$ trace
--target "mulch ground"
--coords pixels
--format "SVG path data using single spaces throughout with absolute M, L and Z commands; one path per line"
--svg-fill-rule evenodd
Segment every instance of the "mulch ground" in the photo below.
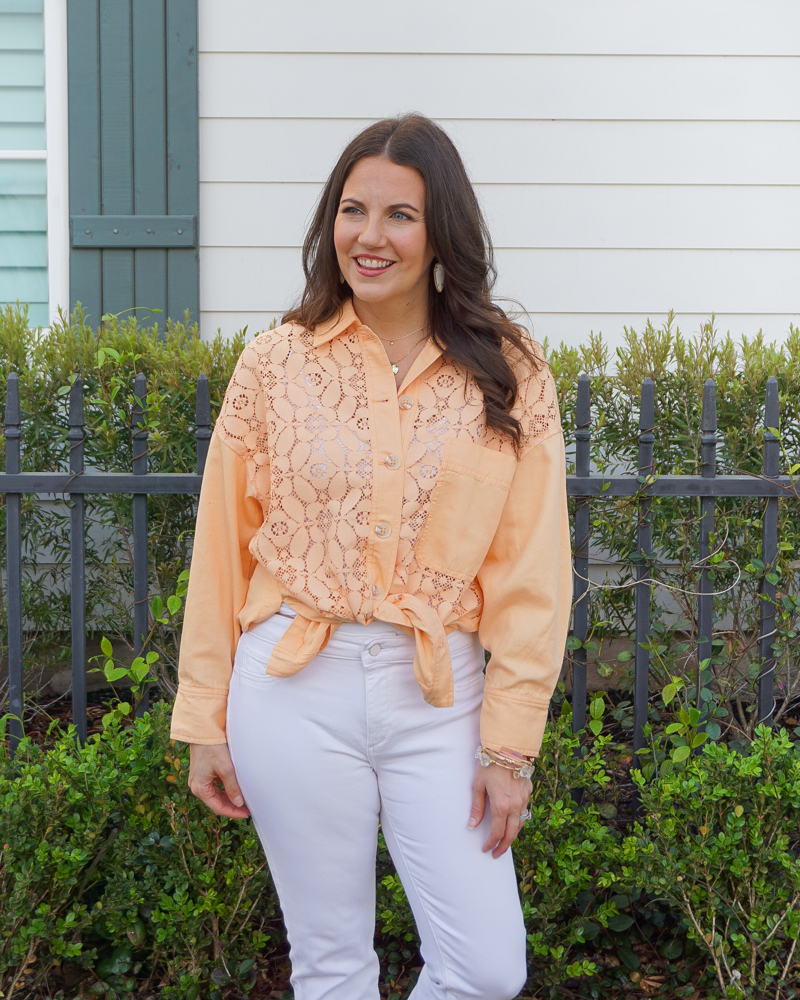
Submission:
M 57 724 L 56 736 L 60 730 L 66 730 L 72 722 L 72 709 L 71 696 L 67 695 L 56 699 L 26 698 L 25 709 L 23 716 L 23 726 L 25 734 L 35 743 L 41 745 L 51 745 L 54 741 L 53 735 L 47 736 L 53 723 Z M 109 710 L 109 706 L 117 701 L 114 690 L 110 687 L 95 690 L 87 693 L 87 735 L 103 732 L 102 718 Z M 152 687 L 150 691 L 150 702 L 154 703 L 163 697 L 157 687 Z

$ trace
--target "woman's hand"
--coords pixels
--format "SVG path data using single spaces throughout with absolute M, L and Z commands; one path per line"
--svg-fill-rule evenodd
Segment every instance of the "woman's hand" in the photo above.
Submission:
M 491 850 L 494 858 L 499 858 L 513 843 L 525 822 L 519 818 L 527 809 L 533 785 L 530 779 L 514 776 L 510 769 L 491 763 L 487 768 L 478 763 L 473 784 L 473 801 L 469 824 L 470 829 L 476 827 L 483 819 L 487 794 L 492 818 L 490 834 L 483 847 L 484 852 Z
M 227 744 L 211 745 L 190 744 L 190 765 L 188 782 L 191 792 L 203 802 L 214 814 L 235 818 L 247 818 L 250 814 L 244 802 L 235 774 Z

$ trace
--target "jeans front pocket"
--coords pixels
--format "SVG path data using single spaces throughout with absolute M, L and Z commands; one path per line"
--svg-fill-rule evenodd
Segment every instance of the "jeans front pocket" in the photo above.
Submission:
M 237 646 L 233 670 L 242 676 L 265 683 L 270 683 L 278 679 L 266 673 L 266 668 L 273 650 L 293 621 L 293 617 L 278 612 L 263 621 L 255 624 L 246 632 L 242 633 Z
M 454 691 L 468 692 L 477 687 L 483 687 L 485 680 L 484 670 L 485 662 L 485 655 L 475 632 L 470 633 L 454 630 L 448 634 L 448 642 L 450 650 L 454 687 Z

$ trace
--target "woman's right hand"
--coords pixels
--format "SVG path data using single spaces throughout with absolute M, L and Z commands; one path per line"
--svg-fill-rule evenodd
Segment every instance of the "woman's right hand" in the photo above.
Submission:
M 217 815 L 235 818 L 247 818 L 250 814 L 244 802 L 235 774 L 233 765 L 227 744 L 210 745 L 190 744 L 190 765 L 188 782 L 191 792 Z

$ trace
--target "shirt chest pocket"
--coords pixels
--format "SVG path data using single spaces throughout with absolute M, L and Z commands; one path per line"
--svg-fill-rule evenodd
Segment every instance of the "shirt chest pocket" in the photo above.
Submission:
M 515 456 L 488 449 L 467 441 L 455 439 L 447 442 L 439 479 L 432 493 L 428 515 L 417 542 L 415 555 L 418 565 L 470 582 L 474 580 L 485 558 L 498 526 L 517 464 Z

